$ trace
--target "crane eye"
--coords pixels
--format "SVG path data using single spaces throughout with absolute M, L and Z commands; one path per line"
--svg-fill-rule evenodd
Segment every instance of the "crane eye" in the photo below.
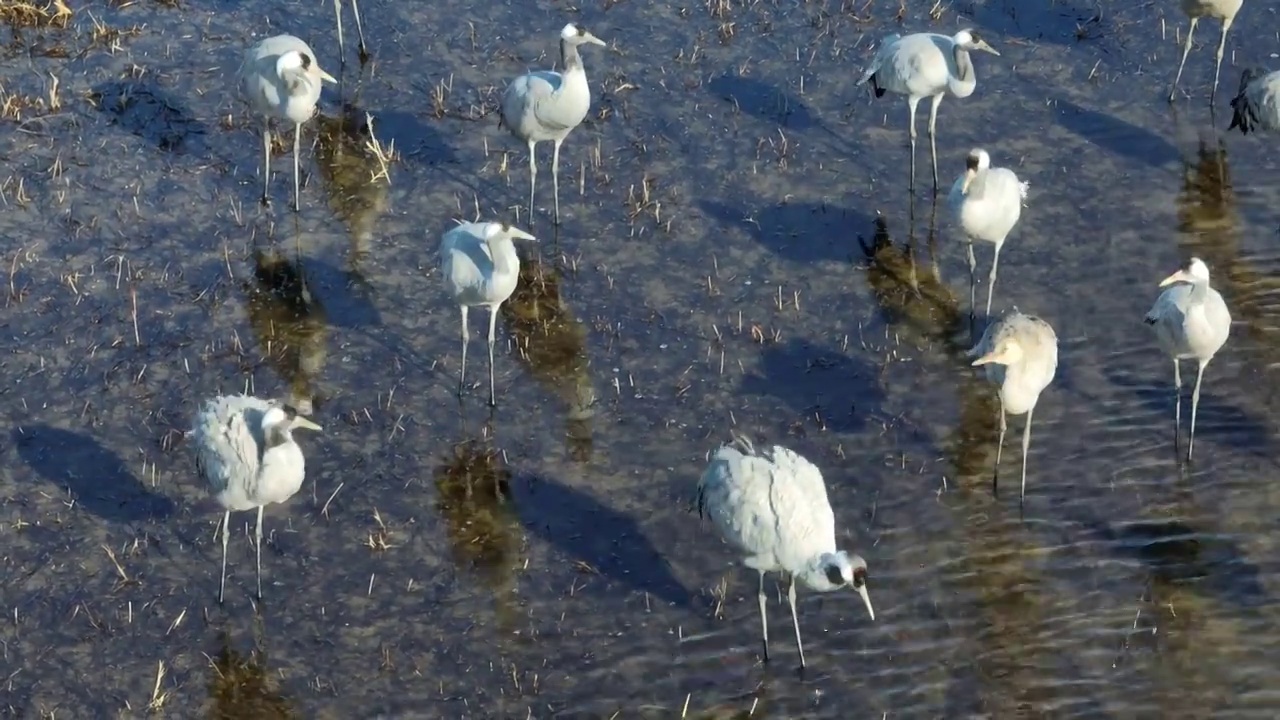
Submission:
M 853 586 L 856 588 L 862 588 L 866 583 L 867 573 L 865 568 L 857 568 L 853 574 Z

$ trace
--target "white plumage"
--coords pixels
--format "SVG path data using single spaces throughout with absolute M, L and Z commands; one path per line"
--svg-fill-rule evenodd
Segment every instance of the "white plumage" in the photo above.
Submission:
M 1260 130 L 1280 133 L 1280 71 L 1270 72 L 1260 69 L 1247 69 L 1243 71 L 1237 95 L 1232 101 L 1233 119 L 1227 130 L 1239 128 L 1243 135 Z
M 1005 168 L 991 168 L 989 154 L 983 149 L 973 149 L 967 157 L 966 170 L 954 183 L 948 198 L 948 203 L 956 222 L 962 230 L 967 248 L 971 285 L 971 307 L 975 305 L 976 263 L 973 248 L 974 240 L 994 244 L 993 262 L 989 276 L 989 288 L 986 314 L 990 316 L 992 297 L 996 280 L 999 254 L 1005 240 L 1020 218 L 1020 213 L 1029 188 L 1029 183 L 1020 181 L 1014 172 Z
M 206 402 L 195 417 L 193 425 L 197 469 L 208 484 L 211 493 L 225 510 L 222 526 L 223 557 L 219 596 L 220 603 L 224 595 L 230 513 L 257 508 L 256 542 L 257 562 L 257 596 L 261 599 L 261 551 L 263 510 L 266 504 L 285 502 L 297 492 L 305 478 L 305 461 L 301 449 L 294 440 L 292 431 L 297 428 L 320 431 L 321 427 L 299 415 L 291 406 L 246 395 L 236 396 L 220 396 Z
M 791 450 L 778 446 L 758 454 L 747 440 L 737 437 L 735 443 L 717 448 L 698 484 L 698 514 L 710 517 L 724 539 L 745 555 L 744 565 L 760 572 L 759 600 L 765 661 L 769 660 L 764 578 L 765 572 L 785 572 L 791 576 L 788 595 L 801 665 L 805 665 L 796 612 L 796 579 L 815 591 L 829 591 L 848 586 L 858 591 L 873 620 L 874 614 L 866 586 L 867 564 L 860 556 L 836 550 L 834 518 L 819 469 Z
M 322 69 L 308 45 L 296 37 L 289 35 L 280 35 L 262 40 L 247 51 L 239 72 L 243 96 L 254 112 L 263 117 L 264 181 L 262 203 L 269 204 L 270 163 L 270 122 L 272 118 L 294 123 L 294 170 L 295 182 L 294 211 L 300 208 L 300 177 L 299 162 L 301 125 L 314 115 L 321 92 L 321 81 L 336 83 L 336 79 Z
M 500 121 L 516 138 L 526 142 L 529 152 L 530 182 L 529 220 L 532 224 L 536 183 L 536 143 L 543 141 L 553 141 L 553 183 L 555 224 L 559 225 L 558 184 L 558 164 L 561 145 L 573 129 L 582 122 L 590 108 L 591 97 L 583 63 L 578 48 L 581 44 L 588 43 L 604 46 L 604 42 L 587 31 L 572 24 L 568 24 L 561 30 L 560 41 L 562 72 L 538 71 L 517 77 L 507 88 L 500 107 Z
M 1169 102 L 1173 102 L 1182 71 L 1191 48 L 1193 34 L 1200 19 L 1206 17 L 1220 20 L 1222 24 L 1220 40 L 1217 48 L 1214 81 L 1211 93 L 1211 106 L 1216 96 L 1216 90 L 1228 32 L 1236 16 L 1243 4 L 1243 0 L 1180 0 L 1181 9 L 1189 17 L 1190 21 L 1182 55 L 1169 95 Z
M 366 47 L 358 5 L 358 0 L 350 0 L 359 36 L 359 55 L 362 65 L 369 57 Z M 336 18 L 338 42 L 340 48 L 341 62 L 345 65 L 345 58 L 342 16 L 342 0 L 333 0 Z
M 934 191 L 938 191 L 938 180 L 935 132 L 938 107 L 944 96 L 949 94 L 957 98 L 967 98 L 976 89 L 976 76 L 969 52 L 979 50 L 999 56 L 998 52 L 971 30 L 962 30 L 951 37 L 929 33 L 918 33 L 905 36 L 891 34 L 883 39 L 875 56 L 857 84 L 861 85 L 870 80 L 876 97 L 882 97 L 888 91 L 908 96 L 911 149 L 911 173 L 910 188 L 914 193 L 916 135 L 915 116 L 918 104 L 922 98 L 931 97 L 929 132 L 932 156 Z
M 490 388 L 489 405 L 496 405 L 493 368 L 496 320 L 500 305 L 513 294 L 518 282 L 520 262 L 514 246 L 513 239 L 536 240 L 529 233 L 504 223 L 492 222 L 475 223 L 467 221 L 443 234 L 440 247 L 440 262 L 445 284 L 453 300 L 458 303 L 461 315 L 462 350 L 458 392 L 461 397 L 464 388 L 468 334 L 468 307 L 473 306 L 487 307 L 490 311 L 488 337 Z
M 969 357 L 977 356 L 972 366 L 985 366 L 986 378 L 999 386 L 999 397 L 1001 406 L 999 438 L 995 470 L 993 474 L 993 493 L 998 487 L 998 473 L 1005 433 L 1007 428 L 1006 414 L 1027 414 L 1022 443 L 1023 458 L 1020 502 L 1025 499 L 1026 467 L 1031 434 L 1032 415 L 1041 393 L 1052 381 L 1057 370 L 1058 350 L 1056 334 L 1050 325 L 1038 317 L 1021 314 L 1017 310 L 988 326 L 978 345 L 969 351 Z
M 1227 341 L 1230 332 L 1231 316 L 1220 293 L 1211 287 L 1208 267 L 1198 258 L 1192 258 L 1186 267 L 1175 272 L 1163 280 L 1158 287 L 1165 288 L 1145 317 L 1146 324 L 1153 326 L 1160 348 L 1173 360 L 1175 373 L 1175 438 L 1180 432 L 1180 397 L 1181 381 L 1179 360 L 1194 359 L 1198 364 L 1197 378 L 1193 392 L 1190 436 L 1188 446 L 1187 459 L 1191 460 L 1194 443 L 1195 424 L 1202 378 L 1206 366 Z

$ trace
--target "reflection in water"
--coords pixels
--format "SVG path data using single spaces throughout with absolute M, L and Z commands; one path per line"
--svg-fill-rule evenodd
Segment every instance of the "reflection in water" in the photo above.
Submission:
M 251 652 L 248 656 L 241 655 L 231 648 L 229 636 L 224 631 L 220 638 L 220 648 L 218 656 L 214 659 L 209 690 L 211 702 L 210 720 L 260 720 L 291 719 L 300 717 L 274 687 L 267 670 L 265 654 L 258 651 Z
M 246 284 L 250 322 L 267 359 L 290 386 L 290 401 L 303 415 L 312 415 L 317 397 L 314 384 L 326 356 L 327 318 L 324 308 L 311 291 L 300 262 L 291 262 L 274 250 L 255 250 L 254 284 Z
M 597 398 L 585 349 L 587 331 L 584 325 L 573 316 L 561 296 L 561 277 L 557 269 L 544 266 L 540 260 L 521 263 L 519 283 L 510 300 L 501 306 L 501 313 L 509 332 L 515 339 L 521 360 L 527 364 L 532 375 L 566 401 L 568 407 L 566 425 L 566 442 L 572 458 L 583 463 L 590 458 L 593 445 L 590 421 L 594 415 Z
M 500 620 L 510 619 L 511 610 L 509 600 L 514 590 L 514 571 L 523 542 L 519 519 L 515 512 L 510 489 L 511 472 L 506 466 L 500 453 L 486 441 L 470 439 L 454 445 L 450 453 L 436 469 L 434 479 L 437 492 L 436 508 L 446 522 L 453 561 L 459 566 L 473 570 L 494 595 Z
M 1198 256 L 1209 262 L 1210 266 L 1221 273 L 1230 269 L 1236 259 L 1238 218 L 1235 208 L 1235 198 L 1230 179 L 1225 145 L 1218 139 L 1200 137 L 1195 162 L 1184 159 L 1183 187 L 1177 199 L 1178 228 L 1183 237 L 1181 244 L 1187 256 Z
M 371 144 L 372 134 L 367 115 L 351 104 L 345 104 L 340 117 L 317 116 L 318 135 L 316 157 L 332 211 L 346 223 L 350 232 L 351 248 L 348 260 L 350 271 L 359 275 L 359 265 L 366 255 L 378 219 L 387 209 L 390 180 L 385 170 L 385 158 L 380 158 Z

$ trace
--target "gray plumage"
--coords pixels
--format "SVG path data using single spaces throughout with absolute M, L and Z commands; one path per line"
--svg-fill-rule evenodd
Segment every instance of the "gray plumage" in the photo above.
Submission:
M 1245 69 L 1242 74 L 1237 96 L 1230 102 L 1233 109 L 1233 119 L 1227 130 L 1239 128 L 1242 134 L 1264 130 L 1272 132 L 1280 132 L 1280 71 L 1271 72 L 1261 69 Z
M 458 394 L 463 395 L 468 335 L 468 307 L 473 306 L 487 307 L 490 313 L 488 335 L 490 388 L 489 405 L 496 405 L 494 386 L 494 351 L 497 314 L 502 304 L 512 295 L 518 283 L 520 264 L 513 239 L 536 240 L 529 233 L 504 223 L 492 222 L 475 223 L 467 221 L 446 232 L 441 239 L 439 260 L 446 288 L 460 309 L 462 347 Z
M 203 405 L 194 419 L 193 430 L 197 469 L 208 484 L 210 492 L 223 508 L 222 539 L 223 554 L 219 598 L 222 603 L 225 587 L 230 512 L 256 509 L 257 596 L 261 599 L 261 551 L 263 510 L 266 504 L 284 502 L 297 492 L 305 478 L 305 463 L 302 451 L 293 438 L 292 431 L 297 428 L 321 431 L 320 426 L 297 414 L 291 406 L 246 395 L 216 397 Z
M 873 621 L 875 616 L 866 587 L 867 563 L 859 556 L 836 549 L 834 517 L 820 471 L 803 457 L 779 445 L 758 453 L 747 439 L 736 438 L 734 443 L 717 448 L 698 484 L 698 508 L 700 516 L 709 517 L 724 539 L 745 556 L 744 565 L 759 572 L 760 581 L 758 597 L 765 661 L 769 659 L 764 578 L 765 572 L 784 572 L 790 575 L 788 595 L 801 666 L 805 665 L 796 609 L 796 580 L 821 593 L 849 586 L 859 593 Z
M 544 141 L 553 141 L 553 186 L 555 223 L 559 225 L 558 184 L 558 164 L 561 145 L 573 129 L 582 122 L 590 108 L 590 91 L 578 46 L 588 43 L 604 46 L 604 42 L 585 30 L 572 24 L 566 24 L 560 35 L 560 43 L 562 71 L 537 71 L 517 77 L 507 88 L 500 107 L 500 122 L 513 136 L 527 143 L 529 154 L 530 182 L 529 221 L 532 225 L 536 184 L 536 143 Z
M 1027 457 L 1031 436 L 1032 415 L 1040 395 L 1055 377 L 1058 359 L 1058 346 L 1055 332 L 1049 324 L 1038 317 L 1022 314 L 1016 311 L 989 325 L 978 344 L 968 352 L 974 366 L 984 366 L 987 380 L 999 386 L 1000 414 L 1000 428 L 995 471 L 993 475 L 993 492 L 998 491 L 998 472 L 1007 425 L 1006 414 L 1027 414 L 1022 444 L 1023 458 L 1020 503 L 1025 499 Z
M 368 60 L 369 55 L 367 51 L 358 4 L 358 0 L 350 0 L 359 36 L 359 57 L 362 64 Z M 337 27 L 337 33 L 341 59 L 341 64 L 345 65 L 345 56 L 342 17 L 342 0 L 333 0 Z
M 910 188 L 914 193 L 916 136 L 915 117 L 918 104 L 922 98 L 931 97 L 929 129 L 933 168 L 934 192 L 938 190 L 938 180 L 935 131 L 938 107 L 944 96 L 949 94 L 957 98 L 966 98 L 976 90 L 976 76 L 970 53 L 979 50 L 999 56 L 998 52 L 971 30 L 962 30 L 951 37 L 929 33 L 920 33 L 904 36 L 892 34 L 884 38 L 873 60 L 857 83 L 861 85 L 871 81 L 877 99 L 889 91 L 907 96 L 909 111 L 909 126 L 911 146 L 911 173 Z
M 1147 324 L 1153 326 L 1160 348 L 1173 360 L 1175 375 L 1175 439 L 1180 433 L 1180 398 L 1181 380 L 1179 362 L 1185 358 L 1198 362 L 1197 378 L 1193 392 L 1190 436 L 1188 444 L 1187 461 L 1192 457 L 1197 409 L 1203 375 L 1206 366 L 1227 341 L 1230 332 L 1231 316 L 1220 293 L 1211 287 L 1208 267 L 1198 258 L 1192 258 L 1186 267 L 1175 272 L 1162 281 L 1158 287 L 1165 288 L 1143 320 Z
M 270 164 L 270 123 L 272 119 L 290 122 L 294 124 L 294 176 L 295 180 L 294 211 L 300 208 L 300 174 L 299 163 L 301 126 L 315 114 L 323 80 L 336 84 L 337 80 L 322 69 L 308 45 L 292 35 L 280 35 L 262 40 L 247 51 L 240 69 L 241 91 L 252 110 L 263 118 L 264 181 L 262 203 L 269 204 Z
M 1243 0 L 1180 0 L 1180 7 L 1190 20 L 1189 26 L 1177 72 L 1170 89 L 1169 102 L 1173 102 L 1182 71 L 1191 48 L 1194 31 L 1201 18 L 1219 19 L 1222 23 L 1220 40 L 1217 48 L 1214 80 L 1211 95 L 1211 106 L 1216 96 L 1216 90 L 1228 32 L 1236 16 L 1243 4 Z
M 971 308 L 975 306 L 976 264 L 973 247 L 974 240 L 994 244 L 993 262 L 989 276 L 989 288 L 986 314 L 990 316 L 992 299 L 997 273 L 999 256 L 1003 243 L 1020 218 L 1020 212 L 1030 184 L 1019 180 L 1014 172 L 1005 168 L 991 168 L 989 154 L 983 149 L 973 149 L 966 159 L 966 170 L 954 183 L 947 201 L 954 218 L 964 235 L 970 271 L 971 289 Z

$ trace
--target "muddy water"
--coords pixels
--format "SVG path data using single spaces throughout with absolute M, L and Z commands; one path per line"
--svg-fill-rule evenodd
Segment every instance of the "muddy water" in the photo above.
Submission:
M 1277 654 L 1275 436 L 1277 166 L 1267 139 L 1223 134 L 1240 67 L 1272 61 L 1275 13 L 1249 4 L 1232 32 L 1216 118 L 1207 109 L 1216 26 L 1202 27 L 1174 114 L 1164 101 L 1185 22 L 1165 4 L 1051 3 L 1040 12 L 997 1 L 944 5 L 871 3 L 612 3 L 579 11 L 364 2 L 374 63 L 360 73 L 347 16 L 348 64 L 305 137 L 302 214 L 290 212 L 290 159 L 274 164 L 273 209 L 259 208 L 259 138 L 230 81 L 244 46 L 272 29 L 302 35 L 335 75 L 340 65 L 329 3 L 127 3 L 75 12 L 67 29 L 5 27 L 3 167 L 7 439 L 3 494 L 5 710 L 16 717 L 140 716 L 149 706 L 176 717 L 851 717 L 1274 717 Z M 1062 340 L 1060 375 L 1037 408 L 1025 510 L 1016 501 L 1021 420 L 1012 421 L 998 499 L 990 490 L 999 405 L 962 356 L 971 343 L 965 255 L 929 191 L 928 142 L 921 142 L 915 200 L 907 192 L 906 102 L 852 86 L 875 41 L 888 32 L 977 28 L 1003 55 L 978 57 L 978 93 L 942 104 L 938 125 L 939 172 L 947 185 L 979 144 L 1032 185 L 1024 218 L 1003 251 L 994 305 L 1043 315 Z M 776 662 L 760 665 L 753 577 L 690 511 L 691 490 L 707 454 L 732 429 L 792 447 L 824 468 L 843 543 L 869 558 L 875 622 L 852 595 L 800 595 L 809 671 L 797 677 L 784 600 L 770 604 Z M 495 124 L 494 95 L 517 73 L 553 62 L 556 30 L 572 19 L 611 43 L 585 52 L 597 110 L 564 146 L 561 230 L 550 227 L 549 149 L 542 148 L 538 211 L 519 292 L 498 317 L 497 412 L 484 408 L 484 343 L 473 341 L 465 402 L 456 400 L 460 318 L 441 292 L 434 247 L 454 217 L 525 218 L 526 156 Z M 287 505 L 268 509 L 264 601 L 254 601 L 250 515 L 235 519 L 226 605 L 217 606 L 216 508 L 206 499 L 182 434 L 200 398 L 243 389 L 310 402 L 325 433 L 304 438 L 311 482 Z M 1173 451 L 1171 371 L 1141 321 L 1160 280 L 1192 253 L 1205 258 L 1236 319 L 1228 346 L 1206 371 L 1195 464 L 1181 468 Z M 397 155 L 386 173 L 366 147 L 372 137 Z M 472 337 L 487 330 L 484 313 L 472 313 Z

